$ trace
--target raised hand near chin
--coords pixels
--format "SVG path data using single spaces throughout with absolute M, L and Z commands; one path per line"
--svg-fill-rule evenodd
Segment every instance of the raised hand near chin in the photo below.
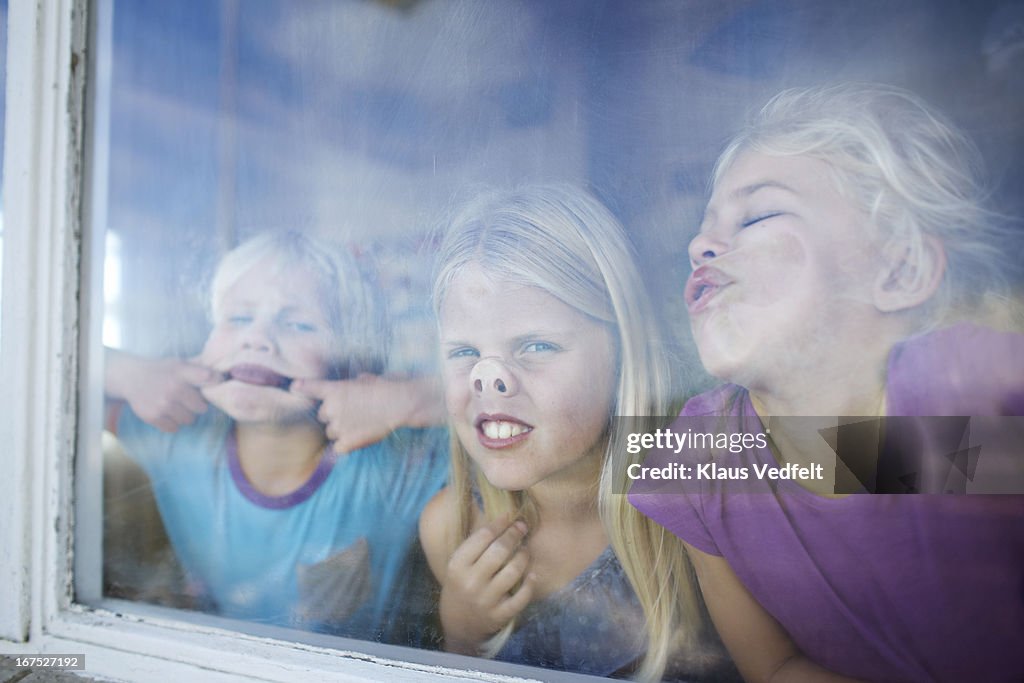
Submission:
M 534 590 L 532 577 L 528 572 L 530 557 L 524 542 L 527 532 L 526 523 L 506 514 L 475 531 L 455 550 L 448 562 L 440 598 L 440 613 L 445 639 L 445 650 L 479 656 L 481 646 L 524 609 L 531 601 Z

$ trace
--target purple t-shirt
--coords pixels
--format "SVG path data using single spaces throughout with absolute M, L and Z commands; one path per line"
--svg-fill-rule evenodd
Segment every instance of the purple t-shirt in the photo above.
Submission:
M 835 500 L 814 495 L 793 481 L 753 480 L 737 489 L 734 482 L 711 479 L 684 482 L 640 480 L 634 483 L 629 499 L 641 511 L 702 552 L 724 557 L 753 596 L 781 624 L 808 658 L 837 673 L 873 681 L 1024 681 L 1024 495 L 852 495 Z M 1024 336 L 997 334 L 974 327 L 960 326 L 906 341 L 891 353 L 886 401 L 891 413 L 942 415 L 1007 413 L 1019 398 L 1024 381 Z M 727 384 L 688 401 L 682 417 L 715 416 L 741 431 L 759 430 L 757 417 L 746 390 Z M 771 450 L 755 446 L 736 453 L 716 454 L 715 465 L 740 468 L 777 464 Z M 974 355 L 967 371 L 957 367 L 957 354 L 968 347 Z M 645 464 L 664 464 L 671 458 L 656 452 Z

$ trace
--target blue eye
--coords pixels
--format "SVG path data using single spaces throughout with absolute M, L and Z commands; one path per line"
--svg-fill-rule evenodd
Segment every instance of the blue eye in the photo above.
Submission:
M 523 347 L 523 351 L 529 353 L 545 352 L 558 350 L 557 346 L 551 343 L 542 341 L 527 342 Z
M 479 353 L 477 350 L 471 347 L 459 347 L 449 351 L 447 357 L 450 359 L 467 358 L 478 357 Z
M 766 220 L 782 215 L 782 212 L 771 212 L 763 214 L 757 215 L 755 217 L 743 220 L 741 223 L 741 228 L 747 228 Z

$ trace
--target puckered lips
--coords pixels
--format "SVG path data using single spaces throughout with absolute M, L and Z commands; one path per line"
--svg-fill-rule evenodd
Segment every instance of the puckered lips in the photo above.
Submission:
M 480 413 L 474 421 L 480 443 L 488 448 L 505 448 L 525 440 L 533 430 L 533 426 L 511 416 L 502 414 L 492 414 Z
M 228 371 L 228 378 L 249 384 L 276 388 L 284 390 L 288 390 L 293 379 L 280 374 L 264 366 L 253 364 L 241 364 L 233 367 Z
M 732 283 L 732 279 L 719 269 L 705 265 L 694 270 L 687 281 L 685 289 L 685 299 L 689 313 L 692 315 L 704 310 L 720 291 Z

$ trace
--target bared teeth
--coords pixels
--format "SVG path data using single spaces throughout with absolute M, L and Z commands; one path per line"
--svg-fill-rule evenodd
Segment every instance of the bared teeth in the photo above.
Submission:
M 507 439 L 531 431 L 531 428 L 518 422 L 500 421 L 489 421 L 481 422 L 481 429 L 487 438 L 494 439 Z
M 289 389 L 292 379 L 282 375 L 262 366 L 245 364 L 237 366 L 231 369 L 228 373 L 231 379 L 254 385 L 273 387 L 283 389 Z

